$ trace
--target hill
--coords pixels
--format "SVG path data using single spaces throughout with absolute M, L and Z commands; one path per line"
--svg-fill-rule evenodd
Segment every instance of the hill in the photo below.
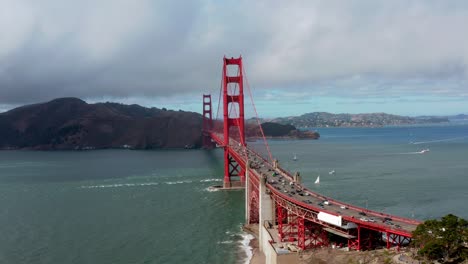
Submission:
M 419 124 L 436 123 L 449 122 L 448 117 L 422 117 L 416 118 L 405 116 L 394 115 L 383 113 L 353 114 L 335 114 L 324 112 L 315 112 L 311 113 L 307 113 L 300 116 L 295 116 L 279 118 L 274 118 L 269 121 L 282 124 L 290 124 L 296 127 L 302 128 L 315 127 L 376 127 L 394 125 L 402 125 Z
M 317 139 L 320 137 L 319 133 L 311 131 L 303 131 L 297 130 L 295 126 L 288 124 L 284 125 L 276 123 L 270 122 L 266 122 L 261 124 L 264 133 L 266 137 L 279 137 L 288 138 L 311 139 Z
M 157 148 L 173 148 L 196 147 L 201 146 L 201 136 L 202 116 L 196 113 L 143 107 L 138 105 L 127 105 L 115 103 L 103 103 L 89 104 L 77 98 L 61 98 L 44 103 L 22 106 L 0 114 L 0 149 L 28 149 L 49 150 L 119 148 L 152 149 Z

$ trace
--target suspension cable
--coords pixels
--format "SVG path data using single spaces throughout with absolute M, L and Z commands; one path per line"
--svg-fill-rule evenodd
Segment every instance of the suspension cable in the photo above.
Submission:
M 219 119 L 218 118 L 219 111 L 220 107 L 221 98 L 223 87 L 224 79 L 224 75 L 223 70 L 224 72 L 224 66 L 225 62 L 223 59 L 223 66 L 222 70 L 221 75 L 222 76 L 220 85 L 218 101 L 218 106 L 216 115 L 216 119 L 215 120 Z
M 270 162 L 273 162 L 273 160 L 271 152 L 267 141 L 262 127 L 259 120 L 257 111 L 254 103 L 252 94 L 248 80 L 247 76 L 245 73 L 245 68 L 244 66 L 243 71 L 244 77 L 246 82 L 246 86 L 247 86 L 251 101 L 256 117 L 258 127 L 259 126 L 262 136 L 263 140 L 267 150 L 269 158 L 270 158 Z

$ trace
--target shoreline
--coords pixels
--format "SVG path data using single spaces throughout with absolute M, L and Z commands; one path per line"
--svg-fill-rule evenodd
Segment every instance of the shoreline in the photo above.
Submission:
M 251 237 L 254 237 L 250 240 L 249 245 L 251 251 L 251 255 L 249 259 L 244 263 L 255 264 L 265 264 L 265 257 L 261 251 L 260 253 L 258 238 L 257 236 L 258 232 L 258 225 L 254 224 L 255 225 L 243 225 L 242 228 L 243 231 L 253 236 Z

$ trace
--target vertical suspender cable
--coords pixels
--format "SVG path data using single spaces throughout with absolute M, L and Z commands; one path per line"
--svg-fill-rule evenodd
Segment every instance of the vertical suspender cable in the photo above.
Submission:
M 253 98 L 248 80 L 247 76 L 245 73 L 245 66 L 243 69 L 246 82 L 247 88 L 248 89 L 252 105 L 256 116 L 257 124 L 259 126 L 262 136 L 265 145 L 268 153 L 269 159 L 270 157 L 270 162 L 273 162 L 273 160 L 269 146 L 264 134 L 264 132 L 261 125 L 259 120 L 257 111 L 254 103 Z

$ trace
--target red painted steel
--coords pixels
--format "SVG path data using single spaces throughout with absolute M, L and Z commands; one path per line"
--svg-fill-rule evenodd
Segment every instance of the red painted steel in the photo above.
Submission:
M 300 199 L 296 199 L 278 190 L 272 185 L 267 182 L 266 186 L 274 203 L 279 237 L 281 241 L 297 241 L 299 248 L 304 249 L 328 245 L 328 233 L 324 228 L 347 237 L 349 249 L 361 250 L 373 248 L 376 242 L 383 242 L 382 234 L 386 235 L 386 245 L 388 249 L 392 245 L 399 247 L 409 242 L 411 238 L 411 231 L 399 229 L 389 226 L 385 223 L 364 221 L 348 214 L 341 215 L 343 222 L 356 224 L 356 228 L 346 229 L 321 221 L 318 217 L 319 212 L 324 212 L 332 215 L 339 216 L 336 212 L 330 211 L 326 208 L 319 208 L 316 204 L 305 203 Z M 244 175 L 247 170 L 250 178 L 247 183 L 249 192 L 247 196 L 248 201 L 249 223 L 259 223 L 259 189 L 260 179 L 265 176 L 254 168 L 247 168 L 247 155 L 253 156 L 262 162 L 262 166 L 273 168 L 273 164 L 260 155 L 246 146 L 244 128 L 244 106 L 242 57 L 229 59 L 224 57 L 222 87 L 224 118 L 222 134 L 214 131 L 211 116 L 211 96 L 204 96 L 204 115 L 203 133 L 219 145 L 223 146 L 225 163 L 224 179 L 225 187 L 231 187 L 231 177 L 239 176 L 242 182 L 246 181 Z M 296 185 L 316 199 L 327 200 L 336 205 L 345 207 L 349 210 L 364 212 L 370 216 L 382 218 L 387 217 L 414 227 L 418 225 L 421 221 L 399 217 L 362 208 L 329 198 L 309 190 L 302 186 Z M 239 68 L 237 76 L 227 76 L 227 65 L 237 65 Z M 275 170 L 289 181 L 293 181 L 291 174 L 280 167 Z M 239 113 L 232 117 L 228 111 L 230 104 L 238 104 Z M 239 93 L 232 93 L 228 88 L 229 83 L 236 83 Z M 230 127 L 237 127 L 239 134 L 237 140 L 230 132 Z
M 279 204 L 281 203 L 275 203 L 276 205 L 276 214 L 278 230 L 279 237 L 280 241 L 282 241 L 284 237 L 283 226 L 284 219 L 287 218 L 287 210 L 286 213 L 286 218 L 285 215 L 285 209 Z
M 203 132 L 203 147 L 209 149 L 214 147 L 214 145 L 209 134 L 205 132 L 213 129 L 212 108 L 212 106 L 211 95 L 205 95 L 204 93 L 203 98 L 203 126 L 202 124 Z
M 223 100 L 223 130 L 224 140 L 223 144 L 224 148 L 224 160 L 225 164 L 224 171 L 224 187 L 232 187 L 232 176 L 239 176 L 241 184 L 242 186 L 245 182 L 245 170 L 236 170 L 238 159 L 233 159 L 230 154 L 229 146 L 230 134 L 230 127 L 237 127 L 239 132 L 239 145 L 246 147 L 245 140 L 244 113 L 244 99 L 242 65 L 242 57 L 236 58 L 228 58 L 224 57 L 223 62 L 222 88 Z M 230 104 L 237 104 L 239 109 L 238 116 L 230 117 L 229 108 Z M 238 76 L 228 76 L 228 65 L 233 65 L 238 67 Z M 236 86 L 234 90 L 228 88 L 230 83 L 234 83 Z

